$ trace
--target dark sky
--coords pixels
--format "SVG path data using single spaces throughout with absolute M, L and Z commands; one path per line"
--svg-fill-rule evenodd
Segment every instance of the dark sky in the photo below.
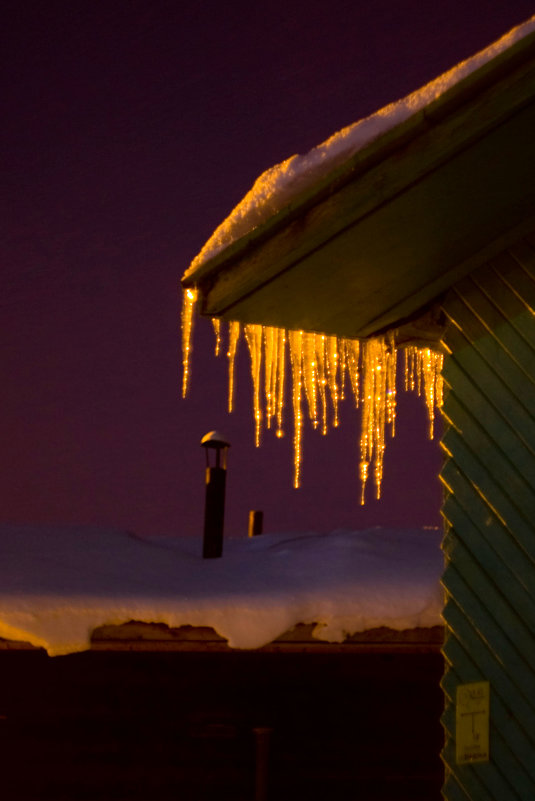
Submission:
M 180 399 L 179 277 L 212 232 L 264 169 L 296 152 L 305 152 L 340 128 L 401 97 L 483 47 L 535 12 L 533 0 L 362 0 L 246 2 L 185 2 L 158 0 L 7 2 L 2 2 L 1 41 L 3 117 L 0 148 L 5 160 L 2 183 L 2 249 L 0 431 L 1 460 L 0 521 L 99 524 L 150 533 L 200 534 L 204 497 L 204 456 L 198 441 L 211 428 L 221 429 L 231 440 L 227 501 L 227 533 L 245 534 L 248 509 L 264 509 L 266 530 L 328 530 L 379 525 L 414 526 L 439 524 L 439 445 L 427 442 L 425 413 L 421 401 L 400 399 L 398 436 L 387 449 L 383 500 L 360 507 L 357 474 L 359 422 L 347 401 L 340 429 L 323 438 L 311 431 L 305 437 L 302 489 L 292 490 L 291 436 L 254 448 L 246 349 L 242 346 L 236 413 L 226 415 L 226 365 L 211 356 L 212 334 L 208 321 L 197 324 L 191 393 L 185 402 Z

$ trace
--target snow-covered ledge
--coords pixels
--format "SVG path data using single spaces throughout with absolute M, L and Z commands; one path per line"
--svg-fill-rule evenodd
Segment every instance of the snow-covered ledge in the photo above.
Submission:
M 201 538 L 185 537 L 146 538 L 127 532 L 80 527 L 41 527 L 4 525 L 0 527 L 0 558 L 3 570 L 0 598 L 0 637 L 44 647 L 51 656 L 86 650 L 95 629 L 130 623 L 161 624 L 150 634 L 176 642 L 182 636 L 175 631 L 185 626 L 214 630 L 223 641 L 223 648 L 259 649 L 280 640 L 303 637 L 313 642 L 366 642 L 365 632 L 383 630 L 429 629 L 440 625 L 442 609 L 440 531 L 436 529 L 414 530 L 371 529 L 352 532 L 267 534 L 251 539 L 226 539 L 224 557 L 218 560 L 201 559 Z M 132 638 L 126 625 L 122 633 Z M 102 645 L 102 629 L 96 640 Z M 117 629 L 106 636 L 118 637 Z

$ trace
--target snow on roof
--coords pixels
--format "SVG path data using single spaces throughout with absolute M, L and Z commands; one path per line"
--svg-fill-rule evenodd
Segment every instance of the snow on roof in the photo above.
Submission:
M 3 567 L 0 594 L 0 637 L 27 641 L 47 649 L 52 656 L 87 649 L 92 631 L 100 625 L 124 623 L 133 620 L 179 626 L 211 626 L 235 648 L 256 648 L 268 643 L 298 623 L 317 623 L 315 631 L 323 640 L 340 642 L 346 635 L 384 625 L 397 630 L 438 625 L 442 608 L 440 533 L 439 529 L 410 530 L 371 529 L 358 531 L 338 531 L 328 534 L 267 534 L 251 539 L 226 539 L 222 559 L 201 559 L 201 541 L 188 537 L 145 538 L 126 532 L 80 527 L 40 527 L 0 525 L 0 563 Z
M 402 99 L 386 106 L 372 115 L 344 128 L 304 155 L 294 155 L 261 174 L 251 189 L 212 235 L 186 271 L 187 277 L 203 264 L 274 215 L 369 144 L 422 110 L 459 82 L 535 30 L 535 15 L 526 22 L 516 27 L 490 46 L 441 75 L 422 88 Z

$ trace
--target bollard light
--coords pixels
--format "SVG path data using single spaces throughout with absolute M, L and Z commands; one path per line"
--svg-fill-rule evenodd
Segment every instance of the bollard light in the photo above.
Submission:
M 227 453 L 231 443 L 217 431 L 211 431 L 202 438 L 201 445 L 206 450 L 206 492 L 203 549 L 203 558 L 217 558 L 222 556 L 223 538 Z

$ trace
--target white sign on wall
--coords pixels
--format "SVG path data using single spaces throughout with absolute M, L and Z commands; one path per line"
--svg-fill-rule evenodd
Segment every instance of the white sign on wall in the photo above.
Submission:
M 485 762 L 489 760 L 489 729 L 490 687 L 489 682 L 485 681 L 460 685 L 457 687 L 456 698 L 456 763 L 461 764 L 480 762 Z

